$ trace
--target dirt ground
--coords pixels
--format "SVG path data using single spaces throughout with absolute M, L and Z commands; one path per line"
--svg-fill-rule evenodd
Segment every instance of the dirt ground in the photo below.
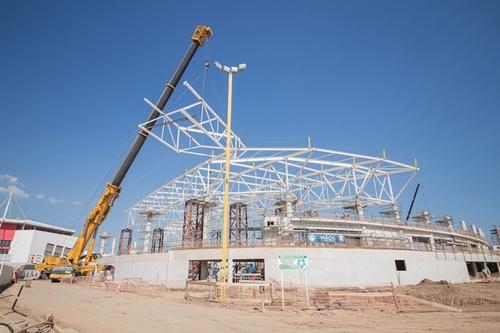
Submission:
M 466 312 L 476 312 L 495 311 L 500 312 L 500 282 L 490 282 L 486 283 L 478 283 L 458 284 L 422 283 L 418 285 L 399 288 L 398 292 L 404 294 L 418 297 L 426 300 L 456 307 Z
M 52 313 L 60 326 L 72 328 L 82 333 L 107 332 L 193 332 L 201 330 L 206 333 L 237 332 L 384 332 L 500 332 L 500 283 L 470 284 L 459 286 L 428 285 L 401 288 L 401 292 L 415 296 L 423 296 L 429 300 L 446 297 L 443 303 L 452 301 L 464 311 L 460 312 L 447 312 L 401 313 L 377 310 L 359 311 L 329 310 L 320 311 L 310 309 L 304 310 L 290 308 L 283 312 L 276 309 L 270 309 L 262 313 L 257 308 L 241 306 L 183 300 L 184 293 L 177 291 L 164 292 L 161 296 L 152 297 L 129 293 L 118 292 L 76 285 L 52 284 L 46 281 L 34 281 L 31 288 L 25 288 L 18 303 L 20 311 L 30 312 L 38 316 Z M 11 304 L 12 297 L 0 299 L 0 306 L 4 308 Z M 3 294 L 16 294 L 19 288 L 19 284 L 6 290 Z

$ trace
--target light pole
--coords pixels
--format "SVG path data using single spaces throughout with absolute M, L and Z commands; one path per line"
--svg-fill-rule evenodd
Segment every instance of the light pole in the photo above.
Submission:
M 6 217 L 11 206 L 11 202 L 14 195 L 14 193 L 12 190 L 9 194 L 5 207 L 2 219 L 0 222 L 0 229 L 6 219 Z M 3 249 L 2 260 L 0 266 L 0 276 L 3 270 L 6 255 L 5 253 L 5 249 Z M 5 229 L 3 232 L 3 239 L 5 239 Z
M 231 144 L 231 124 L 232 102 L 232 80 L 233 74 L 241 72 L 246 69 L 246 64 L 240 64 L 236 67 L 232 67 L 224 66 L 217 62 L 215 62 L 217 70 L 228 74 L 228 89 L 227 112 L 226 137 L 225 162 L 224 194 L 223 213 L 222 245 L 221 248 L 221 269 L 220 282 L 227 282 L 228 274 L 228 252 L 229 230 L 229 196 L 230 166 Z M 224 285 L 221 291 L 221 299 L 224 299 L 225 293 Z

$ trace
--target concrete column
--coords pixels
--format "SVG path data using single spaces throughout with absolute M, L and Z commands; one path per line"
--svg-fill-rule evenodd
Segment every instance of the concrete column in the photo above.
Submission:
M 291 219 L 293 216 L 293 207 L 291 202 L 289 201 L 287 201 L 286 204 L 286 214 L 287 218 Z
M 232 283 L 233 279 L 233 269 L 234 263 L 232 259 L 228 259 L 228 280 L 227 278 L 228 283 Z
M 283 231 L 288 231 L 290 230 L 290 226 L 291 220 L 293 216 L 293 206 L 291 202 L 289 201 L 287 201 L 285 205 L 285 214 L 282 218 L 281 222 L 281 226 Z
M 474 262 L 471 263 L 473 276 L 474 277 L 476 276 L 478 272 L 476 263 Z
M 358 219 L 362 220 L 364 217 L 364 213 L 363 209 L 362 204 L 358 198 L 356 198 L 354 206 L 355 206 L 355 209 Z
M 392 203 L 391 205 L 391 209 L 394 217 L 399 223 L 400 220 L 400 216 L 398 207 L 396 203 Z
M 150 248 L 151 230 L 151 222 L 149 221 L 147 222 L 146 222 L 144 231 L 145 233 L 144 238 L 143 251 L 144 253 L 148 253 L 150 252 Z
M 435 249 L 435 243 L 434 239 L 433 234 L 431 234 L 429 239 L 431 250 L 434 251 Z
M 463 220 L 460 221 L 460 226 L 462 231 L 467 231 L 467 229 L 466 222 Z
M 116 238 L 114 236 L 112 239 L 111 249 L 111 253 L 109 254 L 114 255 L 115 253 Z
M 208 278 L 208 262 L 206 260 L 202 260 L 200 264 L 200 280 L 204 280 Z
M 431 220 L 431 215 L 429 211 L 425 210 L 423 212 L 422 210 L 422 215 L 424 219 L 425 223 L 430 224 Z
M 101 238 L 100 247 L 100 251 L 98 252 L 102 255 L 100 256 L 104 255 L 105 244 L 106 242 L 106 238 L 102 237 Z

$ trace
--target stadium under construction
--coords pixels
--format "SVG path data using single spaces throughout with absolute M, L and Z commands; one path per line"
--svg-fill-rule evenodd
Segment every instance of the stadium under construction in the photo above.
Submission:
M 455 222 L 451 216 L 434 217 L 427 211 L 401 215 L 400 199 L 403 193 L 414 187 L 414 179 L 419 170 L 416 161 L 406 164 L 389 159 L 384 150 L 378 157 L 314 147 L 310 140 L 302 147 L 253 147 L 244 142 L 216 112 L 200 93 L 185 81 L 184 87 L 193 100 L 185 106 L 163 112 L 145 98 L 146 103 L 161 115 L 157 118 L 161 125 L 149 126 L 150 121 L 140 124 L 139 128 L 176 153 L 200 156 L 206 159 L 155 190 L 128 209 L 128 220 L 112 250 L 105 251 L 108 234 L 101 235 L 101 253 L 106 254 L 98 261 L 115 267 L 115 279 L 136 278 L 173 287 L 183 287 L 186 280 L 217 280 L 220 274 L 226 156 L 225 151 L 228 136 L 230 145 L 229 200 L 229 259 L 228 282 L 282 280 L 291 284 L 303 284 L 306 277 L 301 270 L 279 270 L 279 257 L 294 256 L 307 258 L 307 277 L 310 286 L 371 286 L 397 284 L 415 284 L 424 279 L 465 282 L 481 274 L 499 274 L 500 251 L 487 240 L 484 231 L 462 221 Z M 497 228 L 490 232 L 498 237 Z

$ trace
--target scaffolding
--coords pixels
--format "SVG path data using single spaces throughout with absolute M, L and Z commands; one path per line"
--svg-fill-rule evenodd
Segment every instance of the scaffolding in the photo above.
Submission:
M 203 242 L 204 231 L 205 217 L 209 206 L 207 202 L 202 200 L 196 199 L 191 199 L 185 202 L 184 219 L 182 235 L 182 246 L 192 246 L 194 247 L 201 246 Z
M 445 215 L 444 217 L 436 221 L 435 224 L 441 227 L 446 228 L 453 228 L 453 223 L 454 221 L 452 217 L 448 215 Z
M 153 231 L 152 235 L 151 252 L 152 253 L 160 253 L 164 251 L 164 229 L 162 228 L 155 228 Z
M 230 205 L 229 227 L 230 233 L 230 242 L 236 245 L 247 245 L 248 241 L 248 224 L 247 205 L 241 202 L 237 202 Z
M 492 244 L 496 245 L 500 245 L 500 226 L 494 225 L 490 231 L 491 241 L 492 239 Z
M 118 253 L 119 255 L 130 254 L 132 239 L 132 229 L 128 228 L 124 228 L 126 229 L 122 229 L 120 235 Z

